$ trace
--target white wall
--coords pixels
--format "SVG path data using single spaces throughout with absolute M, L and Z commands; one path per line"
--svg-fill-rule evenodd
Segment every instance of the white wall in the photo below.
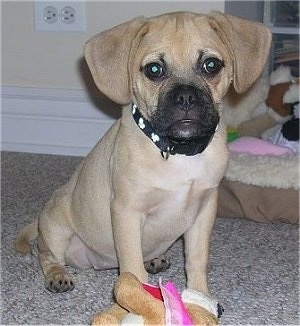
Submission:
M 91 37 L 100 31 L 141 15 L 150 16 L 166 12 L 184 10 L 200 12 L 208 12 L 212 10 L 224 11 L 224 1 L 170 1 L 86 1 L 86 11 L 87 31 L 80 33 L 65 33 L 35 32 L 33 25 L 33 1 L 2 1 L 2 95 L 5 99 L 2 103 L 2 149 L 9 150 L 45 152 L 57 153 L 58 140 L 52 141 L 52 145 L 41 151 L 42 145 L 38 143 L 41 138 L 40 130 L 44 130 L 43 136 L 51 141 L 55 133 L 54 129 L 38 128 L 38 124 L 44 123 L 39 118 L 40 112 L 49 116 L 60 116 L 66 107 L 73 106 L 64 99 L 72 100 L 75 90 L 98 94 L 92 81 L 82 56 L 85 42 Z M 78 123 L 85 111 L 88 117 L 90 112 L 95 113 L 94 121 L 97 116 L 96 111 L 104 104 L 96 104 L 89 98 L 79 93 L 82 112 L 78 118 Z M 91 147 L 96 139 L 104 133 L 108 123 L 100 112 L 99 117 L 100 124 L 98 134 L 93 133 L 86 142 L 86 149 L 82 151 L 82 155 Z M 8 131 L 16 128 L 14 135 L 19 139 L 19 146 L 14 146 L 15 140 L 10 139 Z M 26 140 L 27 128 L 34 128 L 31 132 L 32 136 L 31 140 Z M 37 123 L 36 127 L 25 123 L 34 118 Z M 17 96 L 20 100 L 24 95 L 24 102 L 20 101 L 16 104 L 12 99 Z M 45 95 L 42 104 L 36 93 L 41 93 Z M 72 124 L 61 133 L 69 134 Z M 52 100 L 58 101 L 59 105 L 53 107 Z M 113 107 L 112 103 L 106 102 L 106 107 Z M 26 115 L 27 120 L 22 122 L 22 115 Z M 36 138 L 37 146 L 31 144 Z M 76 110 L 74 110 L 74 120 L 76 117 Z M 54 90 L 59 90 L 57 96 Z M 74 96 L 76 102 L 79 96 Z M 17 118 L 18 124 L 13 123 Z M 60 95 L 63 100 L 58 100 Z M 70 116 L 69 110 L 66 116 Z M 67 154 L 73 152 L 67 150 Z M 34 111 L 30 110 L 34 106 Z M 63 145 L 63 136 L 61 141 Z
M 73 89 L 81 89 L 85 88 L 79 67 L 79 63 L 82 56 L 84 45 L 87 39 L 100 31 L 108 28 L 139 15 L 155 15 L 164 12 L 181 10 L 206 11 L 213 9 L 224 11 L 224 2 L 210 1 L 164 1 L 142 1 L 138 2 L 118 1 L 86 1 L 86 13 L 87 29 L 85 33 L 63 33 L 35 32 L 33 28 L 33 1 L 7 1 L 2 3 L 2 85 L 11 85 L 41 87 L 49 87 Z

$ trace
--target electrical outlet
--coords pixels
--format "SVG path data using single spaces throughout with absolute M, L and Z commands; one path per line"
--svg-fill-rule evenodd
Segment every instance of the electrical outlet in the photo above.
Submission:
M 62 1 L 56 0 L 50 1 L 34 0 L 34 23 L 35 31 L 40 32 L 83 32 L 86 30 L 85 15 L 85 1 Z
M 46 23 L 51 24 L 55 23 L 57 20 L 57 12 L 56 8 L 51 6 L 48 6 L 44 8 L 43 13 L 43 18 Z
M 61 14 L 61 18 L 62 22 L 63 22 L 67 24 L 73 24 L 76 20 L 76 13 L 74 8 L 70 6 L 66 6 L 62 9 Z

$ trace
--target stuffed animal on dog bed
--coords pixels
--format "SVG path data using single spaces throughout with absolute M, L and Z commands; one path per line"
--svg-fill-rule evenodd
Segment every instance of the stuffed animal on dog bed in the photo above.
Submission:
M 272 73 L 270 78 L 271 86 L 267 77 L 261 77 L 248 93 L 237 96 L 235 101 L 227 101 L 224 109 L 225 125 L 235 127 L 236 132 L 240 137 L 229 143 L 229 159 L 227 171 L 219 189 L 218 216 L 227 217 L 242 217 L 260 222 L 282 222 L 299 224 L 299 173 L 300 169 L 299 158 L 299 85 L 290 72 L 290 68 L 282 66 Z
M 160 284 L 158 288 L 147 284 L 142 284 L 132 273 L 122 273 L 119 277 L 116 283 L 114 292 L 117 303 L 112 306 L 108 311 L 98 313 L 93 317 L 92 326 L 101 325 L 214 325 L 218 324 L 218 314 L 220 314 L 220 307 L 216 301 L 202 294 L 192 290 L 186 289 L 180 296 L 171 281 L 164 285 Z
M 289 84 L 288 88 L 284 94 L 282 99 L 283 105 L 287 106 L 289 115 L 288 114 L 289 119 L 285 121 L 285 122 L 267 130 L 262 134 L 262 138 L 267 140 L 277 145 L 284 147 L 290 148 L 294 152 L 299 152 L 299 90 L 299 79 L 297 82 Z
M 299 80 L 292 75 L 289 66 L 281 66 L 271 73 L 270 77 L 262 76 L 258 79 L 248 91 L 242 95 L 238 94 L 231 88 L 224 101 L 224 110 L 223 119 L 226 126 L 235 128 L 240 136 L 248 136 L 260 138 L 264 132 L 270 128 L 283 124 L 291 118 L 291 114 L 290 105 L 293 101 L 292 97 L 299 96 L 299 89 L 291 91 L 295 84 L 299 86 Z M 296 95 L 288 94 L 297 91 Z

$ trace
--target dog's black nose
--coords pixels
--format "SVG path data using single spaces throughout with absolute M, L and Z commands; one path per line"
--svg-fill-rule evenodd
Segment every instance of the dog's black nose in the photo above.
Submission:
M 188 111 L 189 110 L 190 110 L 197 101 L 199 96 L 196 88 L 192 86 L 188 85 L 182 85 L 177 87 L 177 88 L 173 90 L 173 96 L 174 104 L 178 105 L 180 109 Z

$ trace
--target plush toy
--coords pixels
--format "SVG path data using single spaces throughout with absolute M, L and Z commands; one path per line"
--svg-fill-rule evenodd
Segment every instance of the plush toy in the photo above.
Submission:
M 276 126 L 264 131 L 261 136 L 262 139 L 246 136 L 236 137 L 235 139 L 232 135 L 230 140 L 230 132 L 232 133 L 231 129 L 228 129 L 228 139 L 230 152 L 241 153 L 249 153 L 255 155 L 273 155 L 278 156 L 300 152 L 299 151 L 299 83 L 295 82 L 296 83 L 287 83 L 275 85 L 276 86 L 280 86 L 280 88 L 274 88 L 278 90 L 277 97 L 280 93 L 281 102 L 274 101 L 274 105 L 278 104 L 278 111 L 281 110 L 282 114 L 285 114 L 289 119 L 282 124 L 277 124 Z M 234 132 L 238 133 L 238 128 L 236 128 Z M 273 92 L 274 90 L 271 86 L 270 91 Z
M 285 122 L 267 130 L 262 134 L 262 138 L 272 143 L 273 144 L 291 149 L 294 152 L 299 152 L 299 90 L 299 81 L 291 84 L 283 96 L 283 103 L 287 108 L 290 118 Z
M 282 134 L 284 138 L 290 141 L 299 141 L 299 99 L 298 101 L 291 104 L 291 108 L 292 118 L 283 124 L 281 130 Z
M 122 273 L 117 280 L 114 291 L 116 302 L 108 311 L 97 313 L 93 318 L 92 325 L 188 325 L 217 325 L 219 317 L 222 311 L 221 306 L 214 300 L 202 294 L 192 290 L 186 289 L 179 295 L 173 283 L 169 282 L 164 285 L 160 283 L 158 287 L 147 284 L 142 284 L 132 273 Z
M 290 90 L 288 89 L 298 81 L 291 74 L 290 68 L 286 66 L 281 66 L 271 73 L 270 78 L 264 76 L 260 77 L 247 93 L 239 95 L 234 93 L 234 91 L 229 92 L 224 104 L 224 121 L 227 126 L 231 127 L 235 127 L 239 136 L 247 136 L 261 138 L 264 131 L 282 124 L 291 119 L 291 116 L 289 104 L 284 100 L 285 94 Z
M 259 137 L 266 139 L 266 135 L 263 137 L 263 133 L 270 129 L 269 135 L 272 131 L 272 128 L 276 127 L 285 123 L 291 119 L 293 113 L 291 110 L 291 105 L 295 100 L 290 99 L 297 97 L 299 102 L 299 89 L 297 85 L 299 81 L 291 75 L 290 68 L 286 66 L 281 66 L 270 75 L 270 86 L 267 97 L 264 103 L 266 107 L 266 112 L 262 115 L 256 117 L 251 120 L 245 121 L 239 125 L 238 129 L 240 136 L 250 136 Z M 289 92 L 294 94 L 291 96 L 287 96 Z M 296 88 L 292 91 L 291 91 L 294 87 Z

